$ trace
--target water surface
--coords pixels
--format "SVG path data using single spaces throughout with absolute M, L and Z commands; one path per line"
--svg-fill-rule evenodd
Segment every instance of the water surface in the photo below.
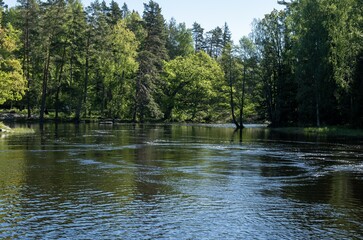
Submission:
M 63 124 L 65 125 L 45 125 L 42 130 L 35 125 L 36 133 L 32 135 L 3 136 L 0 140 L 0 239 L 182 239 L 363 239 L 363 143 L 361 139 L 331 138 L 324 136 L 303 136 L 282 134 L 263 128 L 244 128 L 242 136 L 233 133 L 233 128 L 221 125 L 116 125 L 112 126 Z

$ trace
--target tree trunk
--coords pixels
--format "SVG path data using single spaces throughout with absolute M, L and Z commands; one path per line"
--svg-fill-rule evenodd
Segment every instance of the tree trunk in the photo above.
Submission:
M 139 102 L 142 101 L 138 98 L 140 98 L 141 84 L 141 74 L 139 73 L 137 77 L 135 90 L 134 105 L 133 118 L 132 120 L 135 124 L 137 121 L 137 116 L 139 109 Z
M 27 0 L 26 7 L 25 25 L 24 30 L 24 46 L 23 65 L 23 72 L 27 81 L 27 87 L 29 91 L 30 88 L 30 69 L 29 64 L 30 66 L 29 51 L 30 53 L 29 46 L 29 3 Z M 31 117 L 30 96 L 28 91 L 27 95 L 27 113 L 29 119 Z
M 74 120 L 77 124 L 78 123 L 80 122 L 80 118 L 82 105 L 82 100 L 84 100 L 80 97 L 79 99 L 78 97 L 78 101 L 77 106 L 75 112 L 75 116 Z
M 243 112 L 244 108 L 245 92 L 245 88 L 246 74 L 246 70 L 244 67 L 244 72 L 242 84 L 242 95 L 240 111 L 239 122 L 240 122 L 239 124 L 239 128 L 242 129 L 244 128 L 243 123 Z
M 59 115 L 59 104 L 60 106 L 59 101 L 60 86 L 59 83 L 60 85 L 59 81 L 58 84 L 56 91 L 55 106 L 55 121 L 58 121 Z
M 269 80 L 265 77 L 263 78 L 264 82 L 264 86 L 265 96 L 267 108 L 268 119 L 271 121 L 271 126 L 274 126 L 275 122 L 273 107 L 274 104 L 273 103 L 272 92 L 271 87 L 272 89 L 270 82 L 269 84 Z
M 174 100 L 173 98 L 169 104 L 168 102 L 165 112 L 163 121 L 164 120 L 170 120 L 172 117 L 172 111 L 174 107 L 175 103 L 174 105 Z
M 235 106 L 233 96 L 233 87 L 231 83 L 230 85 L 230 101 L 231 111 L 233 122 L 236 126 L 237 129 L 240 128 L 239 123 L 237 121 L 235 114 Z
M 87 92 L 88 87 L 89 77 L 89 47 L 90 35 L 89 33 L 87 38 L 86 55 L 86 59 L 85 74 L 84 91 L 83 95 L 84 93 L 83 103 L 85 107 L 84 108 L 84 115 L 86 118 L 87 114 L 87 109 L 86 105 L 87 101 L 87 96 L 88 90 Z
M 44 121 L 44 117 L 46 101 L 47 88 L 49 72 L 50 58 L 50 46 L 48 46 L 47 49 L 47 54 L 46 59 L 44 65 L 43 75 L 42 92 L 41 102 L 40 115 L 40 123 L 43 123 Z
M 318 81 L 314 75 L 315 87 L 315 98 L 316 104 L 315 108 L 316 112 L 316 126 L 319 127 L 320 127 L 320 110 L 319 97 L 320 99 L 319 92 Z
M 55 107 L 55 120 L 58 121 L 59 115 L 59 104 L 60 106 L 59 100 L 59 96 L 61 87 L 61 83 L 62 77 L 63 69 L 65 58 L 66 47 L 64 46 L 62 57 L 60 69 L 58 75 L 58 79 L 56 92 Z
M 235 114 L 235 106 L 233 94 L 233 88 L 232 71 L 232 63 L 230 58 L 229 80 L 230 92 L 230 103 L 232 118 L 233 122 L 236 126 L 236 129 L 239 129 L 240 127 L 238 122 L 237 121 Z
M 168 103 L 165 112 L 163 121 L 164 120 L 169 120 L 172 116 L 172 110 L 174 109 L 175 105 L 175 98 L 178 93 L 187 85 L 192 81 L 186 81 L 179 83 L 179 84 L 174 90 L 171 94 L 170 92 L 168 96 L 170 99 L 170 103 Z M 189 77 L 192 78 L 192 76 Z
M 319 102 L 317 98 L 316 107 L 316 121 L 317 127 L 320 127 L 320 115 L 319 106 Z

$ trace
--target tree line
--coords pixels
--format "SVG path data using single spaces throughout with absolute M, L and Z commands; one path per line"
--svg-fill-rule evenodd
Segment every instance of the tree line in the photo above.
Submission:
M 165 20 L 159 5 L 153 1 L 146 3 L 142 15 L 129 9 L 125 2 L 121 7 L 113 0 L 109 4 L 96 0 L 85 8 L 79 0 L 20 0 L 17 6 L 9 8 L 1 0 L 0 56 L 0 102 L 3 108 L 15 107 L 27 112 L 29 118 L 36 113 L 43 122 L 50 110 L 56 119 L 71 118 L 77 121 L 86 118 L 103 117 L 135 122 L 160 121 L 233 122 L 237 128 L 242 128 L 245 121 L 268 121 L 274 126 L 299 125 L 348 124 L 362 127 L 363 117 L 363 81 L 362 0 L 299 0 L 280 3 L 285 5 L 285 9 L 280 11 L 274 10 L 262 19 L 254 21 L 252 34 L 242 38 L 237 44 L 233 43 L 227 23 L 223 26 L 207 31 L 197 22 L 189 30 L 184 23 L 177 23 L 175 19 Z

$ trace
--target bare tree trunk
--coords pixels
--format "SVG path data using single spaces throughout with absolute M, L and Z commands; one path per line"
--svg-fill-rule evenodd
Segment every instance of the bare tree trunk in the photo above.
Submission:
M 59 96 L 61 87 L 61 83 L 63 71 L 64 64 L 65 60 L 66 46 L 64 46 L 62 57 L 60 69 L 58 75 L 58 79 L 56 92 L 55 107 L 55 120 L 58 121 L 59 115 L 59 104 L 60 106 L 59 100 Z
M 84 95 L 83 102 L 84 106 L 86 106 L 87 100 L 87 96 L 88 90 L 87 92 L 88 87 L 89 77 L 89 47 L 90 35 L 89 33 L 87 38 L 86 53 L 86 59 L 85 74 L 84 91 Z M 84 116 L 87 116 L 87 107 L 84 107 Z
M 314 76 L 315 90 L 315 95 L 316 107 L 315 105 L 316 109 L 316 126 L 319 127 L 320 127 L 320 106 L 319 101 L 320 97 L 319 94 L 318 79 L 317 81 L 316 76 Z
M 29 54 L 30 50 L 29 41 L 29 1 L 27 1 L 26 6 L 25 26 L 24 29 L 24 46 L 23 65 L 23 71 L 25 75 L 25 77 L 27 81 L 27 88 L 30 89 L 30 66 L 29 68 L 30 63 Z M 27 113 L 29 119 L 31 116 L 30 98 L 29 91 L 27 94 Z
M 233 87 L 231 83 L 230 85 L 230 102 L 232 117 L 233 121 L 236 126 L 237 130 L 240 127 L 238 122 L 237 121 L 235 114 L 235 106 L 233 96 Z
M 244 128 L 243 123 L 243 113 L 244 107 L 245 93 L 245 89 L 246 73 L 246 68 L 244 68 L 244 74 L 242 84 L 242 95 L 240 111 L 239 122 L 240 122 L 239 124 L 239 128 L 242 129 Z
M 140 77 L 140 73 L 137 77 L 136 85 L 135 90 L 134 105 L 133 118 L 132 120 L 135 124 L 137 120 L 137 114 L 139 110 L 139 103 L 140 99 L 138 99 L 140 96 L 141 82 Z
M 50 46 L 48 46 L 47 49 L 47 54 L 46 59 L 44 65 L 43 75 L 42 92 L 41 102 L 40 115 L 40 123 L 43 123 L 44 121 L 44 116 L 46 101 L 47 87 L 49 74 L 50 56 Z
M 320 115 L 319 106 L 319 102 L 317 98 L 316 107 L 316 119 L 317 123 L 316 121 L 317 127 L 320 127 Z
M 82 105 L 82 100 L 84 100 L 80 97 L 79 99 L 78 97 L 78 101 L 77 106 L 75 112 L 75 119 L 74 119 L 76 123 L 79 123 L 80 122 L 80 118 Z
M 233 122 L 236 126 L 236 129 L 239 129 L 240 127 L 238 122 L 237 121 L 235 114 L 235 106 L 233 92 L 233 86 L 232 69 L 232 62 L 230 58 L 229 74 L 229 78 L 230 94 L 230 103 L 232 118 Z

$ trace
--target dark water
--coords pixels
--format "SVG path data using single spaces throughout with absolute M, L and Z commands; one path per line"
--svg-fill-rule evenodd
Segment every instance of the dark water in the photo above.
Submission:
M 35 125 L 36 134 L 7 136 L 0 139 L 0 239 L 363 239 L 363 141 L 358 139 L 333 138 L 310 136 L 282 135 L 263 128 L 244 129 L 242 137 L 233 134 L 233 129 L 221 126 L 197 126 L 155 125 L 135 126 L 131 125 L 109 126 L 87 125 L 45 125 L 43 132 Z

